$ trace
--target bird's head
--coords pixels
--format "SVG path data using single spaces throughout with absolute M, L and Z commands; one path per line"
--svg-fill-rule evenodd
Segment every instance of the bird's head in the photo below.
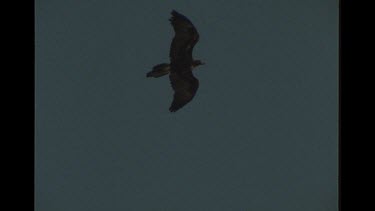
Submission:
M 200 65 L 204 65 L 205 63 L 200 60 L 194 60 L 192 66 L 195 67 L 196 67 Z

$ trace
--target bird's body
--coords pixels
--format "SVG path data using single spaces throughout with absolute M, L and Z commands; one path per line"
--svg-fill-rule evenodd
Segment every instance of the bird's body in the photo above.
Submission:
M 171 85 L 174 91 L 174 95 L 172 103 L 169 109 L 172 113 L 181 108 L 191 101 L 195 95 L 199 86 L 199 81 L 193 76 L 192 70 L 196 67 L 204 63 L 199 60 L 194 60 L 192 57 L 192 52 L 193 48 L 199 39 L 199 35 L 196 29 L 189 19 L 188 19 L 183 15 L 173 10 L 171 13 L 172 17 L 169 19 L 175 31 L 175 35 L 172 41 L 169 54 L 170 58 L 170 64 L 164 63 L 154 66 L 152 70 L 147 73 L 147 77 L 153 77 L 157 78 L 169 74 Z
M 166 63 L 162 63 L 162 64 L 155 65 L 152 69 L 152 71 L 148 72 L 146 76 L 148 77 L 152 77 L 157 78 L 166 75 L 170 73 L 171 68 L 170 64 Z M 194 60 L 194 61 L 191 65 L 191 69 L 194 70 L 195 70 L 194 68 L 202 64 L 200 60 Z

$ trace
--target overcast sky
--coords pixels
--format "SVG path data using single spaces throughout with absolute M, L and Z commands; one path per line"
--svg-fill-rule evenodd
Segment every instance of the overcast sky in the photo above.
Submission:
M 178 1 L 136 0 L 37 0 L 35 21 L 36 81 L 35 211 L 140 211 L 144 210 L 167 211 L 217 211 L 240 210 L 265 211 L 334 211 L 338 210 L 338 4 L 337 0 L 203 0 Z M 189 18 L 200 32 L 200 39 L 193 51 L 194 57 L 207 63 L 193 72 L 200 82 L 197 94 L 190 103 L 174 114 L 168 111 L 173 95 L 168 76 L 156 79 L 144 77 L 153 65 L 169 61 L 169 48 L 174 32 L 168 21 L 172 8 Z

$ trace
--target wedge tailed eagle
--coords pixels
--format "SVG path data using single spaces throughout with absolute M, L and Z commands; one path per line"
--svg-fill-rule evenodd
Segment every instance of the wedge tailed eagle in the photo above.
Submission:
M 196 29 L 192 23 L 188 18 L 174 10 L 171 13 L 172 17 L 169 20 L 174 29 L 175 35 L 171 43 L 169 55 L 170 59 L 170 63 L 163 63 L 154 66 L 151 71 L 147 73 L 146 77 L 152 77 L 157 78 L 169 74 L 170 83 L 174 91 L 173 100 L 169 109 L 170 112 L 175 112 L 191 101 L 195 95 L 199 86 L 199 80 L 193 76 L 192 70 L 196 67 L 204 64 L 202 61 L 193 59 L 192 52 L 195 45 L 199 39 L 199 35 Z

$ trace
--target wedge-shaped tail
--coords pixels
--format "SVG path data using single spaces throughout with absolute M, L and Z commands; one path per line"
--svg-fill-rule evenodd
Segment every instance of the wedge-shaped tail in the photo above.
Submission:
M 159 64 L 153 67 L 152 71 L 148 72 L 146 76 L 148 77 L 152 77 L 156 78 L 169 74 L 170 70 L 170 64 L 164 63 L 160 64 Z

